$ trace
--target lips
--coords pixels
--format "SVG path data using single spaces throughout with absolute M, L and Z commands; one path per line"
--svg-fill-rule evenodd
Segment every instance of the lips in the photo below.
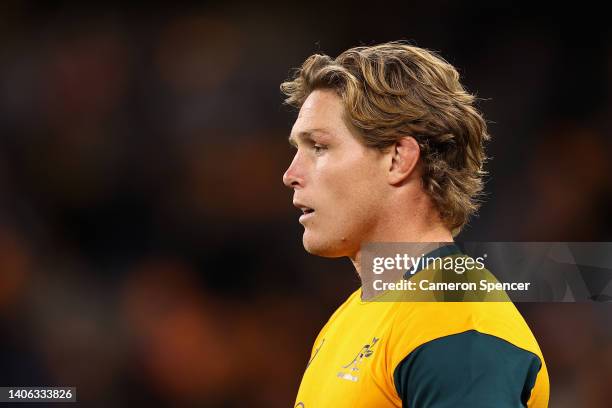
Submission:
M 312 218 L 315 214 L 314 215 L 314 210 L 313 210 L 309 212 L 306 212 L 302 215 L 299 218 L 299 222 L 303 224 L 307 219 Z
M 293 205 L 302 211 L 302 215 L 300 216 L 299 220 L 301 223 L 305 220 L 314 216 L 315 210 L 315 209 L 297 201 L 293 201 Z

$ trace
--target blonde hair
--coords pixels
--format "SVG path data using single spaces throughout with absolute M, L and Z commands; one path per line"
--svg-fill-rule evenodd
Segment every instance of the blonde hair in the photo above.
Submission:
M 483 165 L 487 158 L 484 149 L 484 142 L 489 139 L 486 123 L 480 112 L 474 107 L 475 96 L 466 91 L 460 82 L 457 70 L 434 52 L 399 42 L 389 42 L 384 44 L 351 48 L 334 59 L 326 55 L 317 54 L 310 56 L 288 81 L 281 84 L 281 90 L 287 97 L 284 102 L 299 109 L 309 94 L 316 89 L 332 89 L 343 99 L 347 121 L 359 131 L 359 136 L 365 145 L 385 151 L 403 136 L 413 137 L 419 145 L 423 187 L 431 198 L 446 226 L 457 234 L 479 207 L 483 184 Z

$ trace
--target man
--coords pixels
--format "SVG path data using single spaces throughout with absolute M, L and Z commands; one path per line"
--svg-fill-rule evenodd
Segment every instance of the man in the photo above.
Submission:
M 475 98 L 462 87 L 456 69 L 434 53 L 399 42 L 349 49 L 334 59 L 324 55 L 312 55 L 280 89 L 288 96 L 285 102 L 300 109 L 289 139 L 298 150 L 282 181 L 294 191 L 293 204 L 304 212 L 298 220 L 304 226 L 303 245 L 309 253 L 326 257 L 349 257 L 364 282 L 361 260 L 366 243 L 397 242 L 429 242 L 450 243 L 478 207 L 478 196 L 482 189 L 482 167 L 486 158 L 483 145 L 488 138 L 486 123 L 473 104 Z M 367 302 L 361 289 L 352 294 L 330 319 L 316 338 L 294 407 L 312 408 L 333 407 L 547 407 L 549 390 L 548 376 L 543 356 L 528 326 L 511 302 Z M 456 249 L 446 245 L 436 252 L 449 257 Z

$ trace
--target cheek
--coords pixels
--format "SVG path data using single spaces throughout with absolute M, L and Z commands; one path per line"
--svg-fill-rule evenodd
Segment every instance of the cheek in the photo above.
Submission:
M 372 165 L 368 166 L 364 166 L 365 158 L 354 159 L 345 163 L 341 163 L 321 173 L 321 185 L 326 187 L 326 200 L 333 214 L 339 217 L 345 217 L 366 216 L 376 207 L 380 194 L 380 185 L 381 181 L 376 168 Z

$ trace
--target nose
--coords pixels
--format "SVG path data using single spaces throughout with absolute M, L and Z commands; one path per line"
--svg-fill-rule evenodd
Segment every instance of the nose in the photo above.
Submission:
M 292 162 L 283 175 L 283 182 L 287 187 L 292 188 L 303 187 L 303 178 L 299 170 L 298 161 L 299 161 L 298 154 L 296 154 L 293 159 Z

